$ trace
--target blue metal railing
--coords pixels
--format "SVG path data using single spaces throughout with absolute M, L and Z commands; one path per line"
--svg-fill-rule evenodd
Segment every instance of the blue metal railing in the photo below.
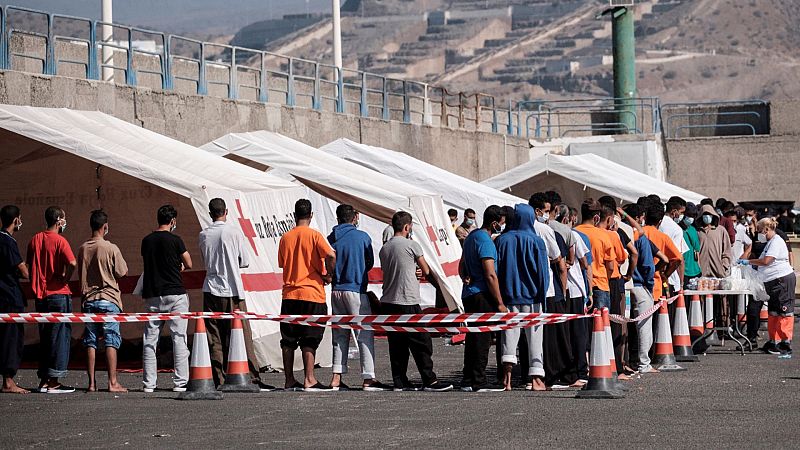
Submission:
M 689 130 L 689 136 L 683 137 L 705 137 L 723 135 L 740 135 L 745 134 L 754 135 L 768 132 L 768 118 L 761 113 L 768 113 L 768 103 L 763 100 L 747 100 L 743 101 L 719 101 L 697 102 L 669 103 L 662 106 L 663 114 L 666 118 L 664 125 L 664 131 L 666 138 L 677 139 L 681 138 L 681 130 Z M 690 130 L 709 130 L 697 136 L 693 136 Z

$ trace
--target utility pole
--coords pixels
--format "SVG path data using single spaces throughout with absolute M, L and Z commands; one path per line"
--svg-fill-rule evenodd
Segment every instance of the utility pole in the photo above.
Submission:
M 332 0 L 332 12 L 333 44 L 333 50 L 334 66 L 341 70 L 342 66 L 341 32 L 340 4 L 340 0 Z
M 114 81 L 114 68 L 113 70 L 114 49 L 108 45 L 113 44 L 113 27 L 109 24 L 113 23 L 113 19 L 112 8 L 113 0 L 101 0 L 101 21 L 103 22 L 101 34 L 101 39 L 104 44 L 101 51 L 102 77 L 102 81 Z
M 633 1 L 623 2 L 611 0 L 612 7 L 603 12 L 599 17 L 610 13 L 612 20 L 612 38 L 613 66 L 615 109 L 618 115 L 617 122 L 624 125 L 631 134 L 637 131 L 637 110 L 635 97 L 637 97 L 635 59 L 634 13 L 633 8 Z M 615 6 L 621 3 L 628 3 L 623 6 Z

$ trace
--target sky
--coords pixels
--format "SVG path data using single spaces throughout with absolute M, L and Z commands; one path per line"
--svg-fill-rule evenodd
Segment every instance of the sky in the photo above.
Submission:
M 114 22 L 145 27 L 169 33 L 218 34 L 232 34 L 240 28 L 250 23 L 271 18 L 278 18 L 285 14 L 329 12 L 331 0 L 145 0 L 114 0 Z M 99 19 L 101 0 L 14 0 L 0 2 L 4 5 L 14 5 L 54 13 Z

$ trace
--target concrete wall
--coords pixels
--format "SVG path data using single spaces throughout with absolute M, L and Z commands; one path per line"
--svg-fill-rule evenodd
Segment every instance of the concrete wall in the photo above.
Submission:
M 0 72 L 0 103 L 46 107 L 59 107 L 83 110 L 98 110 L 192 145 L 201 145 L 228 133 L 259 130 L 274 131 L 317 147 L 339 138 L 346 138 L 363 143 L 397 150 L 474 180 L 483 180 L 529 160 L 528 145 L 524 139 L 511 138 L 498 134 L 433 127 L 363 118 L 297 107 L 291 108 L 276 104 L 229 100 L 211 96 L 201 96 L 162 91 L 59 76 L 48 76 L 12 71 Z

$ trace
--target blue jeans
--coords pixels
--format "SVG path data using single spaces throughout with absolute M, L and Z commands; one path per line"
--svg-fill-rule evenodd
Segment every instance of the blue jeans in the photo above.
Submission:
M 594 307 L 599 309 L 604 308 L 610 308 L 611 299 L 610 296 L 610 292 L 600 290 L 595 288 L 592 293 Z
M 61 378 L 66 376 L 70 353 L 71 323 L 57 323 L 53 324 L 39 324 L 40 341 L 38 378 L 42 379 L 53 378 Z M 63 294 L 49 296 L 43 299 L 36 299 L 35 306 L 37 312 L 72 312 L 71 296 Z
M 97 342 L 99 337 L 104 337 L 105 348 L 110 348 L 119 349 L 121 344 L 120 326 L 119 322 L 100 322 L 96 323 L 86 323 L 83 339 L 83 346 L 97 349 Z M 117 305 L 107 300 L 95 300 L 85 302 L 82 309 L 84 313 L 120 313 L 121 311 Z

